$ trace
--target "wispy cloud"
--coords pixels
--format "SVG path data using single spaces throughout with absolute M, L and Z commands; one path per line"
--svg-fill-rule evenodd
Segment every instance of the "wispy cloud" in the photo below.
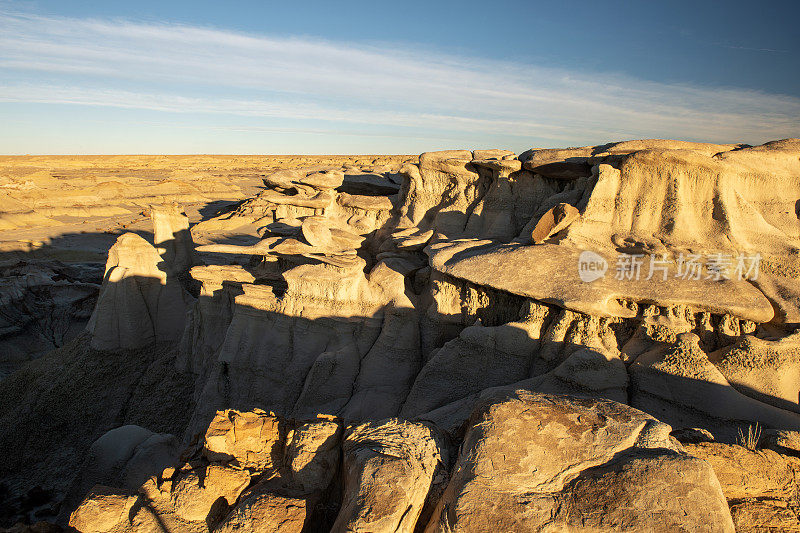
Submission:
M 746 46 L 734 45 L 722 43 L 715 43 L 720 46 L 731 49 L 741 50 L 762 52 L 777 53 L 789 53 L 790 50 L 759 47 L 750 47 Z
M 0 85 L 0 101 L 69 104 L 152 110 L 173 113 L 198 113 L 370 125 L 391 136 L 391 128 L 412 128 L 445 138 L 455 132 L 482 132 L 511 139 L 530 138 L 544 144 L 561 145 L 629 138 L 659 137 L 756 142 L 788 136 L 800 136 L 800 99 L 735 88 L 698 87 L 648 82 L 610 73 L 599 76 L 516 63 L 454 56 L 399 46 L 327 42 L 306 38 L 260 36 L 186 25 L 137 23 L 123 20 L 70 19 L 0 11 L 0 71 L 8 81 Z

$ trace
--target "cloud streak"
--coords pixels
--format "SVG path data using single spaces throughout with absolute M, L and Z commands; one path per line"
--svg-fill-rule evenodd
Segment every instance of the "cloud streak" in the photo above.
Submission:
M 170 113 L 201 113 L 210 116 L 261 117 L 284 121 L 314 121 L 341 124 L 362 124 L 392 136 L 395 128 L 423 131 L 429 137 L 451 138 L 468 132 L 472 139 L 483 134 L 504 137 L 518 146 L 522 137 L 544 145 L 579 144 L 629 138 L 662 137 L 729 142 L 734 141 L 757 142 L 788 136 L 800 136 L 800 99 L 735 88 L 698 87 L 650 82 L 613 74 L 593 75 L 509 62 L 455 56 L 395 46 L 328 42 L 307 38 L 248 35 L 219 29 L 170 24 L 146 24 L 120 20 L 72 19 L 0 11 L 0 71 L 7 82 L 0 84 L 0 103 L 67 104 L 147 110 Z

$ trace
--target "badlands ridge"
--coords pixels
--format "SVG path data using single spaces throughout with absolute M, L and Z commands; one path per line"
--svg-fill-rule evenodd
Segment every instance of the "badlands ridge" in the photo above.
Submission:
M 56 531 L 69 526 L 83 532 L 208 531 L 800 531 L 800 196 L 800 139 L 787 139 L 756 146 L 641 140 L 585 148 L 429 152 L 418 156 L 2 158 L 0 225 L 0 456 L 0 525 L 15 531 Z

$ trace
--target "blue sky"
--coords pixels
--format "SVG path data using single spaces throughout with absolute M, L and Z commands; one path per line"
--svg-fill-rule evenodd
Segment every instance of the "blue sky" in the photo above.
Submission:
M 0 1 L 0 153 L 408 153 L 451 148 L 504 147 L 518 152 L 528 148 L 585 145 L 634 138 L 673 138 L 704 141 L 757 143 L 790 136 L 800 137 L 799 2 L 773 2 L 763 7 L 751 2 L 449 1 L 358 2 L 180 1 Z

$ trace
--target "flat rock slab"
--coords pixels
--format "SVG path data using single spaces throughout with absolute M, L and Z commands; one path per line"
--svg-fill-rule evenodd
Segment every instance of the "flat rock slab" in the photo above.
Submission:
M 590 282 L 583 282 L 578 267 L 586 262 L 581 256 L 583 250 L 571 246 L 548 244 L 531 246 L 514 243 L 503 244 L 488 240 L 466 240 L 437 243 L 426 248 L 431 267 L 442 273 L 474 283 L 596 316 L 633 317 L 634 312 L 620 304 L 620 300 L 668 306 L 685 305 L 720 314 L 728 314 L 758 322 L 769 322 L 774 316 L 773 307 L 765 296 L 746 280 L 698 280 L 675 278 L 675 263 L 669 266 L 665 281 L 659 271 L 648 281 L 648 262 L 643 263 L 639 279 L 616 279 L 615 267 L 617 259 L 610 251 L 591 252 L 597 263 L 605 262 L 603 275 Z

